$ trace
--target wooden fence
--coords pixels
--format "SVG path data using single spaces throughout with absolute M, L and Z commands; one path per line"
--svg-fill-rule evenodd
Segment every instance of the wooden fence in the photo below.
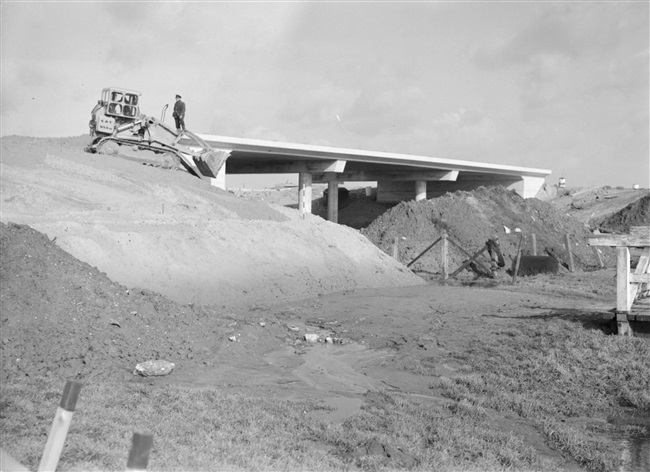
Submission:
M 616 248 L 617 258 L 617 265 L 616 284 L 617 288 L 616 311 L 616 318 L 619 335 L 634 335 L 629 321 L 650 322 L 650 304 L 648 303 L 650 278 L 650 226 L 631 227 L 630 234 L 625 235 L 599 234 L 588 239 L 588 244 L 592 246 L 607 246 Z M 631 248 L 639 248 L 641 252 L 635 270 L 631 272 Z

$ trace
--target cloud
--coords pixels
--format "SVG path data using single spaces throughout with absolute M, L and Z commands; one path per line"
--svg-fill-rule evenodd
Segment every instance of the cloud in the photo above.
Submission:
M 559 15 L 556 8 L 547 8 L 526 26 L 504 42 L 482 46 L 474 53 L 474 60 L 477 65 L 486 69 L 497 69 L 517 65 L 526 65 L 534 58 L 538 56 L 570 58 L 574 58 L 580 56 L 580 40 L 576 36 L 571 24 L 565 16 Z

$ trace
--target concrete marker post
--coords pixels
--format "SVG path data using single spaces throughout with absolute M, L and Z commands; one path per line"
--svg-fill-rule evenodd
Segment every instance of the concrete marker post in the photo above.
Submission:
M 55 415 L 50 433 L 48 437 L 38 471 L 55 471 L 59 460 L 73 415 L 76 404 L 82 384 L 74 381 L 67 381 L 62 396 L 61 401 Z
M 144 471 L 147 469 L 149 457 L 153 444 L 153 434 L 149 432 L 138 433 L 134 432 L 132 439 L 132 444 L 127 463 L 126 472 L 137 471 Z

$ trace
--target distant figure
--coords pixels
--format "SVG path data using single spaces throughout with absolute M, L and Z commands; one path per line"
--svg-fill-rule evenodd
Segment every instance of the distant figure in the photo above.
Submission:
M 185 125 L 184 120 L 186 108 L 185 103 L 181 100 L 181 96 L 177 94 L 175 97 L 176 101 L 174 106 L 173 115 L 176 125 L 177 132 L 181 133 L 180 132 L 181 130 L 185 130 Z

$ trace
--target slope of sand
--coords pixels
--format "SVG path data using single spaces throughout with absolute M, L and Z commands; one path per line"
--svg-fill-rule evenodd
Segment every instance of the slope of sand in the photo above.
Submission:
M 297 211 L 281 206 L 241 199 L 183 171 L 174 171 L 143 165 L 128 158 L 135 151 L 124 147 L 118 155 L 87 154 L 82 150 L 89 138 L 29 138 L 13 136 L 2 138 L 1 197 L 2 221 L 28 225 L 46 234 L 67 252 L 105 273 L 113 280 L 128 287 L 139 287 L 159 292 L 180 303 L 211 304 L 234 304 L 297 298 L 346 289 L 423 284 L 422 280 L 381 251 L 356 231 L 313 216 L 304 219 Z

